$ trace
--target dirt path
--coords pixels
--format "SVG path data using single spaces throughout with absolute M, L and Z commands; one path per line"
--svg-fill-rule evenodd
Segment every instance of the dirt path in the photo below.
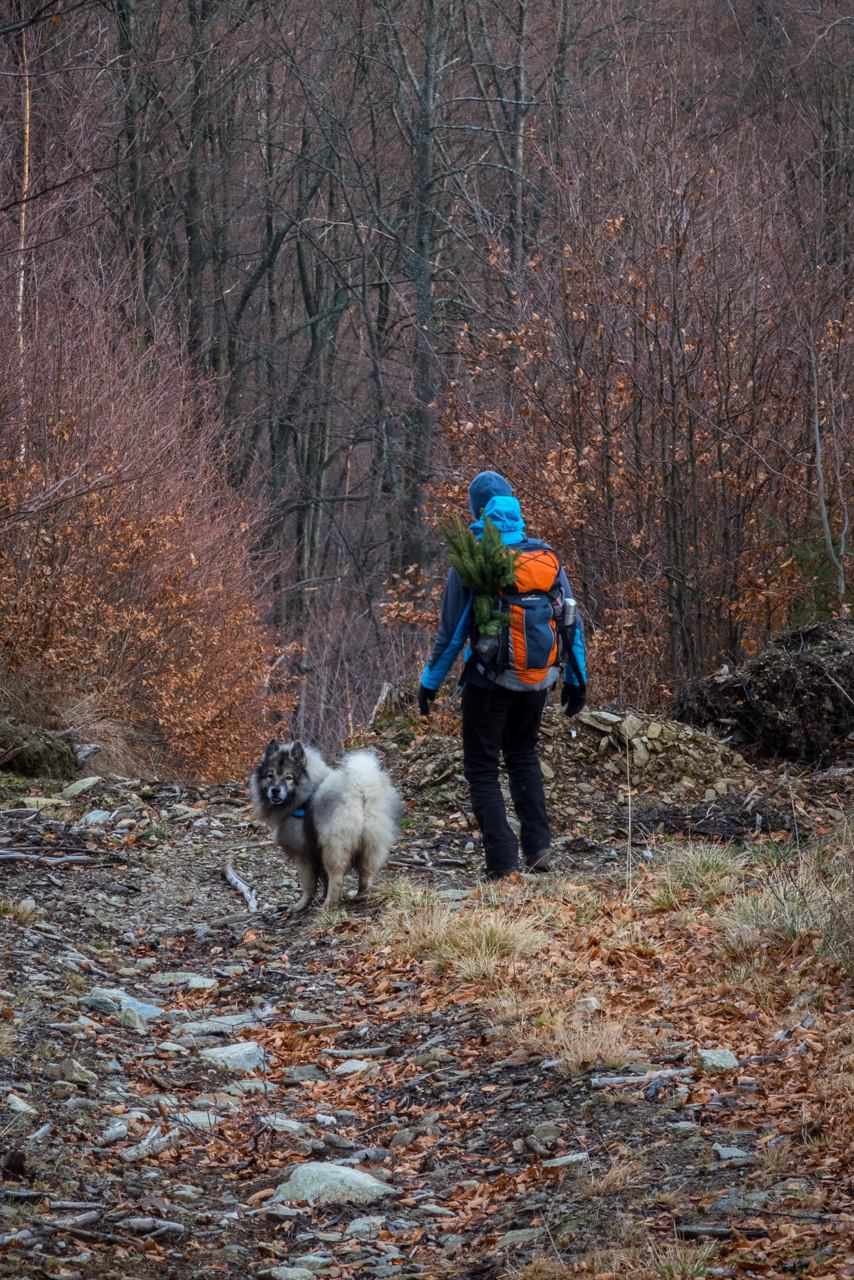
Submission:
M 626 845 L 563 846 L 561 871 L 577 877 L 581 899 L 558 877 L 541 886 L 529 878 L 492 893 L 477 888 L 477 853 L 465 825 L 413 806 L 396 861 L 404 875 L 390 891 L 391 905 L 295 920 L 270 912 L 251 919 L 220 873 L 228 861 L 258 890 L 261 908 L 294 899 L 295 881 L 252 825 L 241 786 L 183 792 L 114 779 L 22 820 L 21 792 L 6 788 L 0 849 L 93 858 L 80 864 L 2 862 L 0 1038 L 5 1165 L 0 1225 L 0 1276 L 197 1277 L 227 1273 L 304 1280 L 309 1276 L 498 1276 L 525 1268 L 542 1277 L 580 1269 L 599 1275 L 749 1274 L 754 1265 L 767 1275 L 829 1249 L 833 1275 L 854 1275 L 847 1242 L 847 1167 L 822 1156 L 796 1171 L 767 1144 L 785 1138 L 793 1098 L 778 1106 L 775 1061 L 787 1055 L 788 1089 L 798 1091 L 815 1049 L 796 1049 L 845 1032 L 851 1012 L 813 964 L 800 975 L 806 992 L 783 1050 L 766 1063 L 761 1052 L 717 1077 L 697 1067 L 697 1054 L 735 1021 L 753 1037 L 765 1007 L 748 993 L 720 996 L 719 974 L 697 995 L 696 974 L 655 940 L 662 916 L 618 946 L 602 922 L 622 920 L 609 876 Z M 566 1034 L 601 1027 L 597 1005 L 643 1005 L 643 1053 L 575 1065 Z M 494 919 L 513 922 L 519 957 L 509 973 L 441 950 L 462 921 L 483 929 Z M 560 1034 L 546 1034 L 558 1006 L 576 1010 Z M 699 1024 L 691 1002 L 711 992 L 709 1021 Z M 160 1134 L 164 1151 L 136 1150 Z

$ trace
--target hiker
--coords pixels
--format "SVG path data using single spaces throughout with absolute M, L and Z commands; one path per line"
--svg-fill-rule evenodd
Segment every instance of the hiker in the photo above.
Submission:
M 559 557 L 544 541 L 526 538 L 520 505 L 506 479 L 491 470 L 476 475 L 469 488 L 469 504 L 475 522 L 469 527 L 480 542 L 486 516 L 499 528 L 504 545 L 520 553 L 514 585 L 503 590 L 501 604 L 510 613 L 510 623 L 496 640 L 474 635 L 472 595 L 453 568 L 449 569 L 436 643 L 421 680 L 417 698 L 421 714 L 427 716 L 438 691 L 464 645 L 468 643 L 461 677 L 464 765 L 473 811 L 482 833 L 487 879 L 502 879 L 518 869 L 518 841 L 508 823 L 499 778 L 499 759 L 503 750 L 512 800 L 520 824 L 522 852 L 528 869 L 539 872 L 550 871 L 550 830 L 537 751 L 540 722 L 550 687 L 559 679 L 559 635 L 564 649 L 564 682 L 560 700 L 568 717 L 582 711 L 586 700 L 586 671 L 582 622 L 564 627 L 563 603 L 573 597 Z

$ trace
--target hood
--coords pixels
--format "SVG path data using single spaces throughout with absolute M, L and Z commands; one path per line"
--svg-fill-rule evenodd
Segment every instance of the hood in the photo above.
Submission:
M 512 497 L 512 487 L 506 479 L 494 471 L 485 471 L 477 475 L 471 483 L 468 492 L 470 508 L 475 520 L 479 520 L 483 510 L 491 499 L 497 496 Z
M 487 503 L 483 513 L 500 529 L 504 545 L 514 545 L 524 540 L 524 531 L 525 523 L 518 500 L 511 496 L 499 495 L 491 498 Z M 484 519 L 480 518 L 470 526 L 472 532 L 479 541 L 484 531 Z

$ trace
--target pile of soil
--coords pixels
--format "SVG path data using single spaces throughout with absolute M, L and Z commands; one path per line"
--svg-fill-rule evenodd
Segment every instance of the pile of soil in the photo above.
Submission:
M 678 695 L 672 711 L 676 720 L 718 733 L 740 748 L 756 748 L 765 755 L 828 764 L 822 758 L 854 746 L 854 621 L 841 618 L 780 636 L 761 654 L 736 670 L 686 682 Z
M 77 769 L 77 758 L 68 735 L 57 734 L 26 723 L 10 715 L 2 715 L 0 719 L 0 769 L 10 769 L 20 776 L 59 778 L 73 776 Z

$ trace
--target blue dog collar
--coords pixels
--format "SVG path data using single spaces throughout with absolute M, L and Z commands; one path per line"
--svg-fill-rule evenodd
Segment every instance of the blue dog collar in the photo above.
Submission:
M 300 809 L 294 810 L 290 816 L 297 818 L 305 818 L 306 809 Z

